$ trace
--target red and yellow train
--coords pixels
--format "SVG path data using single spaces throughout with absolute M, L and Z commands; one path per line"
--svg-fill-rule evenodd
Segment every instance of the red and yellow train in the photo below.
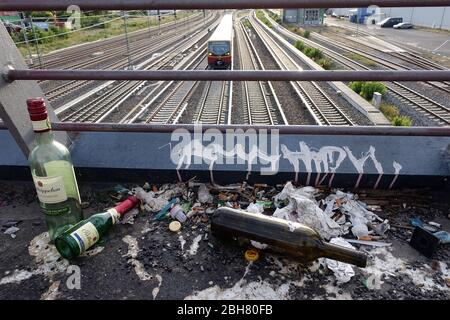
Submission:
M 208 41 L 207 48 L 207 53 L 208 65 L 213 69 L 231 69 L 232 62 L 233 42 L 233 19 L 232 14 L 228 14 L 224 16 L 214 32 Z

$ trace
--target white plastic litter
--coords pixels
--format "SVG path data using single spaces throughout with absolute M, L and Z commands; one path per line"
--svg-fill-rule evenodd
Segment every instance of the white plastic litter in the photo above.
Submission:
M 353 267 L 349 264 L 330 259 L 325 259 L 325 263 L 330 270 L 332 270 L 337 279 L 338 283 L 345 283 L 349 281 L 355 274 Z M 352 245 L 342 238 L 334 238 L 330 240 L 330 243 L 344 247 L 348 248 L 355 249 Z
M 247 208 L 246 211 L 252 213 L 262 213 L 264 212 L 264 208 L 263 205 L 256 203 L 250 203 Z
M 133 208 L 133 209 L 124 214 L 123 218 L 117 223 L 121 224 L 134 224 L 134 219 L 139 213 L 139 209 L 137 208 Z
M 264 208 L 263 205 L 256 203 L 250 203 L 246 210 L 247 212 L 261 214 L 264 212 Z M 262 250 L 266 249 L 268 247 L 267 244 L 262 243 L 252 240 L 251 239 L 251 244 L 256 248 Z
M 17 236 L 14 234 L 20 230 L 21 229 L 13 226 L 12 226 L 10 227 L 4 231 L 4 234 L 10 235 L 13 239 Z
M 143 202 L 145 210 L 151 212 L 157 212 L 161 210 L 168 202 L 168 201 L 174 197 L 181 195 L 182 191 L 182 187 L 176 186 L 174 187 L 166 187 L 164 191 L 163 191 L 158 195 L 151 191 L 147 192 L 139 187 L 133 189 L 137 198 Z
M 352 225 L 352 231 L 353 235 L 359 238 L 360 237 L 368 236 L 369 234 L 368 223 L 378 220 L 384 223 L 377 228 L 376 232 L 382 235 L 390 228 L 387 220 L 384 221 L 374 213 L 366 209 L 366 205 L 356 199 L 355 195 L 349 193 L 345 193 L 337 189 L 334 194 L 329 195 L 325 200 L 326 207 L 325 211 L 329 217 L 333 215 L 333 210 L 339 209 L 341 213 L 347 215 Z
M 205 184 L 201 184 L 198 190 L 198 200 L 202 203 L 211 203 L 213 200 L 213 198 Z
M 344 233 L 340 225 L 333 220 L 320 209 L 314 197 L 315 188 L 307 187 L 296 189 L 289 181 L 285 186 L 281 193 L 276 196 L 274 200 L 276 205 L 285 200 L 290 201 L 284 208 L 277 208 L 273 215 L 275 217 L 281 218 L 290 221 L 302 223 L 316 230 L 323 238 L 328 239 L 336 237 Z

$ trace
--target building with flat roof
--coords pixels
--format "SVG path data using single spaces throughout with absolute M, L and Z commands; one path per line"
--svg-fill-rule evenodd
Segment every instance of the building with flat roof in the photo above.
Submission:
M 304 25 L 319 25 L 323 24 L 325 9 L 319 9 L 312 8 L 308 9 L 282 9 L 282 19 L 283 23 L 291 24 Z
M 402 17 L 404 22 L 410 22 L 415 25 L 429 28 L 450 30 L 450 7 L 427 7 L 423 8 L 413 7 L 389 8 L 379 8 L 378 15 L 380 19 L 390 17 Z M 340 8 L 338 9 L 330 9 L 336 16 L 351 16 L 357 8 Z

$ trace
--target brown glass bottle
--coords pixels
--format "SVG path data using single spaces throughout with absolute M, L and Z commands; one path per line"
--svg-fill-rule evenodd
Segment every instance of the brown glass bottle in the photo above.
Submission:
M 290 255 L 302 262 L 309 262 L 321 257 L 328 258 L 362 267 L 366 267 L 367 255 L 361 252 L 332 244 L 324 242 L 316 231 L 305 225 L 284 220 L 260 214 L 256 214 L 229 208 L 223 207 L 216 210 L 211 220 L 211 231 L 216 236 L 231 239 L 235 239 L 242 238 L 250 240 L 255 240 L 277 248 L 277 250 Z

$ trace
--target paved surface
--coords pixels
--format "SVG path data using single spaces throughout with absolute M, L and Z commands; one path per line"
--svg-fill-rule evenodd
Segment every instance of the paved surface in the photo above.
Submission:
M 392 243 L 392 248 L 367 249 L 371 256 L 368 267 L 364 269 L 354 268 L 356 274 L 348 283 L 338 284 L 335 275 L 322 264 L 317 262 L 305 267 L 289 259 L 273 254 L 262 252 L 259 260 L 250 264 L 242 257 L 246 248 L 222 242 L 209 234 L 208 221 L 189 220 L 178 235 L 167 230 L 169 221 L 153 222 L 148 214 L 140 214 L 133 225 L 118 225 L 106 241 L 90 251 L 89 256 L 82 257 L 71 263 L 60 258 L 52 245 L 48 244 L 44 220 L 36 202 L 34 187 L 29 183 L 0 182 L 0 258 L 0 299 L 179 299 L 190 298 L 199 299 L 252 298 L 269 299 L 448 299 L 450 291 L 444 280 L 449 277 L 447 266 L 449 259 L 448 246 L 440 249 L 434 259 L 427 259 L 409 246 L 407 242 L 412 233 L 406 229 L 396 229 L 389 231 L 388 241 Z M 367 203 L 384 204 L 385 209 L 379 215 L 399 224 L 405 224 L 412 215 L 442 223 L 444 229 L 448 231 L 450 227 L 448 193 L 431 194 L 422 192 L 361 192 L 361 199 Z M 113 205 L 108 193 L 113 186 L 80 184 L 83 201 L 90 201 L 90 206 L 84 211 L 89 214 Z M 14 223 L 19 228 L 14 239 L 2 232 Z M 81 272 L 80 290 L 76 286 L 76 269 L 77 265 Z
M 366 32 L 399 46 L 409 48 L 415 50 L 429 53 L 438 48 L 440 48 L 434 53 L 450 58 L 450 31 L 438 30 L 429 30 L 418 27 L 414 29 L 399 30 L 391 28 L 369 28 L 364 25 L 359 25 L 359 30 Z M 332 18 L 327 18 L 325 21 L 326 24 L 332 26 L 338 26 L 351 29 L 356 31 L 356 25 L 345 20 Z

